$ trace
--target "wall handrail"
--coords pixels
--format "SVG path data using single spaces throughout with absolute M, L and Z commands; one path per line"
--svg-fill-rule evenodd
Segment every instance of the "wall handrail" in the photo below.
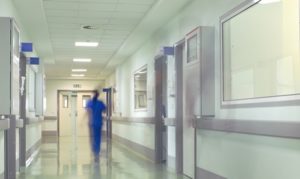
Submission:
M 10 119 L 8 118 L 4 118 L 6 119 L 1 119 L 0 122 L 0 131 L 6 130 L 10 128 Z
M 44 116 L 44 120 L 57 120 L 58 117 L 56 116 Z
M 28 125 L 40 123 L 45 120 L 42 119 L 44 118 L 42 117 L 27 117 L 26 124 Z
M 23 128 L 24 126 L 24 120 L 22 119 L 17 119 L 16 122 L 16 127 L 19 128 Z
M 255 135 L 275 137 L 290 138 L 295 138 L 299 139 L 300 137 L 300 122 L 291 122 L 273 121 L 247 120 L 225 119 L 217 119 L 215 118 L 211 119 L 205 118 L 201 118 L 196 121 L 196 125 L 197 129 L 226 132 L 233 133 L 237 133 Z
M 155 122 L 155 117 L 111 117 L 111 120 L 114 122 L 119 122 L 134 123 L 140 123 L 155 124 L 156 120 Z

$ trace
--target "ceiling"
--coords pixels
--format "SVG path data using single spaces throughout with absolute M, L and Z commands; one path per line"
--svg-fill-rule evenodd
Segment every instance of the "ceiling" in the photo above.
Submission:
M 120 63 L 133 52 L 138 48 L 141 43 L 149 37 L 145 37 L 145 34 L 151 34 L 156 30 L 180 8 L 190 0 L 42 0 L 14 0 L 15 5 L 28 34 L 33 41 L 35 49 L 41 58 L 45 61 L 46 77 L 49 79 L 65 79 L 76 78 L 71 76 L 71 69 L 78 68 L 83 68 L 87 69 L 84 79 L 102 79 L 112 72 L 116 65 Z M 81 47 L 74 47 L 75 41 L 94 41 L 99 42 L 99 46 L 95 48 Z M 76 63 L 72 62 L 72 58 L 91 58 L 93 63 Z M 81 27 L 87 25 L 95 27 L 95 29 L 87 30 Z M 177 5 L 169 7 L 170 2 Z M 152 26 L 145 29 L 145 24 Z

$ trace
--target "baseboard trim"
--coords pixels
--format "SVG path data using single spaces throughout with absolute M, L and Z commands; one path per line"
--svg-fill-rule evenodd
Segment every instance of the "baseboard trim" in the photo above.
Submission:
M 228 179 L 226 178 L 221 176 L 210 171 L 197 167 L 197 177 L 195 178 L 200 179 Z
M 58 135 L 57 131 L 42 131 L 42 136 L 57 136 Z
M 26 151 L 26 166 L 30 165 L 30 164 L 36 156 L 38 154 L 38 150 L 41 145 L 42 142 L 41 139 L 39 140 L 30 148 Z
M 134 151 L 140 154 L 148 159 L 152 161 L 155 161 L 155 152 L 154 150 L 149 148 L 142 145 L 129 140 L 114 134 L 112 134 L 112 138 L 122 144 L 123 144 Z

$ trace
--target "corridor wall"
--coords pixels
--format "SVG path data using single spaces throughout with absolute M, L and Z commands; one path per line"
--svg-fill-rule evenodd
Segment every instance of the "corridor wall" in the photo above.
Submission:
M 143 58 L 125 62 L 122 66 L 117 68 L 116 72 L 109 79 L 113 78 L 116 82 L 107 82 L 111 84 L 115 83 L 116 89 L 116 95 L 115 105 L 116 109 L 112 116 L 127 117 L 137 118 L 144 117 L 153 117 L 154 115 L 154 63 L 152 59 Z M 146 157 L 154 161 L 155 137 L 155 128 L 154 124 L 138 123 L 131 123 L 117 122 L 113 121 L 112 130 L 113 136 L 115 136 L 119 139 L 129 142 L 136 148 L 139 148 L 139 152 L 144 153 L 148 150 L 150 154 Z M 146 110 L 138 110 L 134 109 L 134 82 L 133 75 L 136 70 L 140 69 L 143 65 L 147 65 L 147 106 L 148 106 Z
M 142 112 L 133 111 L 132 72 L 142 66 L 146 64 L 153 67 L 153 60 L 158 50 L 162 46 L 171 46 L 183 38 L 189 32 L 198 26 L 215 26 L 215 87 L 216 85 L 215 94 L 216 98 L 215 107 L 216 118 L 224 120 L 228 119 L 245 120 L 243 119 L 262 120 L 295 121 L 300 121 L 300 106 L 290 106 L 235 108 L 221 108 L 220 101 L 221 103 L 220 56 L 220 38 L 219 19 L 222 15 L 244 1 L 240 0 L 195 0 L 188 5 L 165 25 L 154 34 L 153 33 L 145 43 L 122 64 L 117 67 L 116 74 L 116 84 L 119 88 L 120 110 L 122 116 L 153 116 L 153 100 L 148 100 L 149 107 L 148 111 Z M 197 135 L 197 167 L 211 172 L 228 179 L 264 179 L 266 178 L 279 179 L 285 178 L 294 179 L 298 178 L 299 174 L 298 167 L 300 163 L 300 141 L 295 139 L 289 139 L 270 137 L 258 136 L 210 131 L 198 130 Z M 134 142 L 139 140 L 140 135 L 144 135 L 144 130 L 136 130 L 123 124 L 122 126 L 124 133 L 119 132 L 117 133 L 119 125 L 113 126 L 115 134 L 125 137 Z M 148 71 L 148 90 L 150 94 L 153 93 L 154 83 L 154 74 L 153 69 Z M 154 136 L 154 132 L 149 125 L 142 126 L 149 131 L 141 144 L 147 146 L 146 141 L 152 141 Z M 124 134 L 129 132 L 134 134 L 130 137 Z
M 20 30 L 20 38 L 21 42 L 29 42 L 31 41 L 28 35 L 27 30 L 20 15 L 18 13 L 15 8 L 14 2 L 11 0 L 1 0 L 0 3 L 0 16 L 3 17 L 12 17 L 16 21 L 17 25 Z M 41 140 L 41 125 L 42 124 L 38 123 L 37 124 L 26 126 L 27 130 L 26 140 L 27 146 L 26 144 L 26 149 L 29 149 L 33 147 L 36 143 L 36 142 Z M 0 179 L 2 175 L 3 177 L 4 167 L 4 138 L 4 132 L 0 130 L 0 158 L 2 159 L 0 162 Z M 16 145 L 18 148 L 19 144 L 19 140 L 16 140 Z M 33 55 L 37 55 L 35 51 L 34 50 Z M 17 155 L 17 161 L 19 158 L 18 153 Z M 18 139 L 18 134 L 16 135 L 17 139 Z M 17 129 L 16 132 L 18 131 Z

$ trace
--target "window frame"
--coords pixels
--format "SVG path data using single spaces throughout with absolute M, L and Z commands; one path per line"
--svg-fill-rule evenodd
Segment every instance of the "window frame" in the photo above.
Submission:
M 133 98 L 134 106 L 133 104 L 134 111 L 138 112 L 139 111 L 147 111 L 148 109 L 148 97 L 147 99 L 148 93 L 148 69 L 149 71 L 147 64 L 146 64 L 142 66 L 133 72 Z M 140 71 L 144 69 L 146 69 L 146 97 L 145 101 L 146 107 L 140 108 L 136 108 L 136 100 L 139 100 L 137 99 L 136 98 L 136 92 L 135 83 L 136 85 L 135 79 L 135 75 Z
M 225 64 L 224 57 L 224 52 L 223 41 L 224 37 L 223 32 L 223 24 L 232 18 L 236 16 L 259 3 L 259 2 L 263 0 L 246 0 L 239 5 L 226 13 L 222 16 L 221 17 L 219 22 L 220 34 L 220 59 L 221 64 L 220 67 L 220 97 L 221 107 L 225 108 L 244 107 L 250 107 L 267 106 L 265 107 L 274 106 L 282 106 L 299 105 L 300 99 L 300 93 L 283 95 L 271 96 L 255 97 L 251 98 L 237 99 L 225 100 L 225 81 L 224 76 L 225 78 L 224 71 L 225 73 L 224 64 Z M 300 9 L 299 12 L 300 14 Z

